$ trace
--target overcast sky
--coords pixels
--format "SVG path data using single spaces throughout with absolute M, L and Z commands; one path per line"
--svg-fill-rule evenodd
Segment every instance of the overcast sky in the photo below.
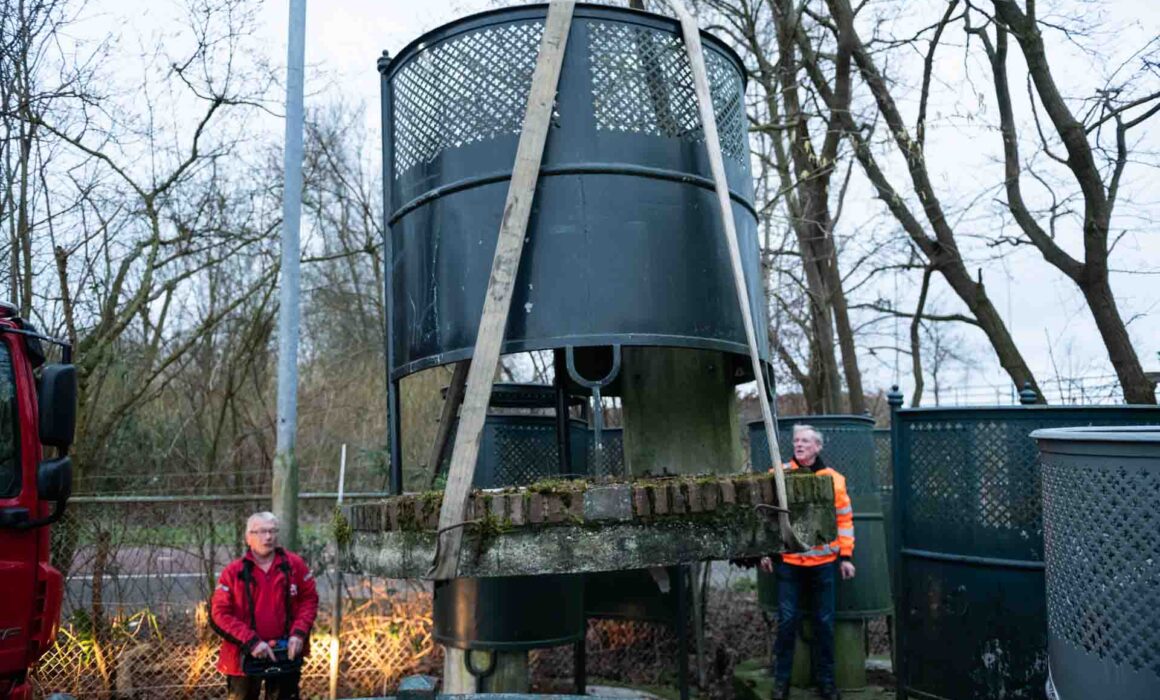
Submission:
M 308 105 L 341 97 L 346 103 L 366 105 L 368 130 L 377 135 L 378 76 L 374 61 L 384 48 L 394 54 L 417 36 L 443 23 L 490 6 L 486 0 L 428 0 L 422 3 L 397 0 L 335 0 L 307 3 Z M 1017 343 L 1041 381 L 1057 371 L 1065 375 L 1110 375 L 1111 368 L 1083 301 L 1074 285 L 1028 250 L 984 265 L 988 292 L 1008 322 Z M 966 119 L 948 119 L 928 136 L 928 163 L 937 160 L 936 185 L 946 204 L 962 202 L 958 195 L 977 191 L 979 172 L 996 165 L 997 139 Z M 1126 188 L 1138 204 L 1116 210 L 1124 219 L 1112 223 L 1132 229 L 1121 245 L 1117 266 L 1134 271 L 1160 271 L 1160 236 L 1153 232 L 1153 213 L 1160 212 L 1160 195 L 1152 184 L 1157 172 L 1139 166 L 1128 173 Z M 1114 284 L 1124 318 L 1134 318 L 1129 329 L 1146 370 L 1160 370 L 1160 275 L 1116 274 Z M 932 114 L 949 115 L 972 110 L 986 112 L 987 100 L 994 97 L 984 73 L 962 59 L 961 38 L 955 39 L 960 48 L 944 53 L 936 73 L 943 88 L 942 103 L 932 102 Z M 1148 4 L 1130 0 L 1109 0 L 1099 5 L 1100 19 L 1116 34 L 1093 38 L 1121 51 L 1118 57 L 1160 34 L 1160 20 L 1155 12 L 1140 12 Z M 147 33 L 164 24 L 178 6 L 95 0 L 90 7 L 133 31 Z M 861 226 L 892 226 L 870 196 L 865 180 L 855 177 L 839 233 L 856 241 Z M 1069 95 L 1086 94 L 1101 80 L 1100 72 L 1080 50 L 1059 50 L 1055 73 Z M 965 349 L 978 355 L 978 364 L 953 379 L 957 383 L 1006 387 L 1006 381 L 982 335 L 966 329 L 960 333 Z M 261 10 L 259 30 L 273 62 L 284 64 L 288 6 L 284 0 L 266 2 Z M 869 390 L 893 381 L 892 363 L 863 362 Z M 984 238 L 996 227 L 998 219 L 963 223 L 959 228 Z M 937 304 L 944 310 L 958 310 L 954 296 L 940 284 L 933 287 Z M 903 306 L 913 305 L 915 281 L 904 277 L 899 283 Z M 1012 76 L 1017 100 L 1024 100 L 1022 76 Z M 1012 41 L 1012 72 L 1023 70 Z M 893 296 L 893 280 L 884 280 L 880 293 Z M 1158 143 L 1155 125 L 1146 136 L 1146 144 Z M 909 359 L 902 359 L 903 384 L 907 383 Z M 994 256 L 994 250 L 979 255 Z

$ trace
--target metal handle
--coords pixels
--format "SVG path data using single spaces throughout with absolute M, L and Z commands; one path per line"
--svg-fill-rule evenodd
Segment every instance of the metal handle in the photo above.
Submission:
M 619 373 L 621 365 L 621 345 L 615 344 L 611 346 L 613 358 L 611 370 L 600 380 L 590 380 L 582 376 L 575 367 L 574 347 L 568 345 L 565 349 L 567 370 L 571 379 L 580 385 L 591 390 L 594 401 L 594 436 L 595 442 L 594 449 L 597 455 L 601 454 L 603 448 L 602 443 L 603 419 L 601 388 L 609 385 L 615 380 Z

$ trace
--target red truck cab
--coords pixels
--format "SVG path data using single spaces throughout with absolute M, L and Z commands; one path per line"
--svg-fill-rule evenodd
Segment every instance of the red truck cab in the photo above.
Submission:
M 71 491 L 72 467 L 67 451 L 73 439 L 76 405 L 76 376 L 68 345 L 41 335 L 29 324 L 18 317 L 15 307 L 0 302 L 0 698 L 18 700 L 32 698 L 28 672 L 52 644 L 58 627 L 63 591 L 62 574 L 49 564 L 49 526 L 61 516 Z M 45 342 L 64 346 L 63 363 L 45 365 Z

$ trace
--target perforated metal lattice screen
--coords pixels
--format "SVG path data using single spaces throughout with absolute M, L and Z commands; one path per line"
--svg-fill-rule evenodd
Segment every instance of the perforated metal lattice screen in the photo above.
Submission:
M 701 141 L 704 137 L 690 66 L 682 39 L 677 35 L 628 24 L 593 22 L 589 24 L 589 52 L 594 113 L 598 129 L 639 133 Z M 705 56 L 712 100 L 720 134 L 722 150 L 727 157 L 742 158 L 747 156 L 746 126 L 741 77 L 731 63 L 713 51 L 707 49 Z
M 595 477 L 621 477 L 625 475 L 625 470 L 623 448 L 623 429 L 606 429 L 602 431 L 601 440 L 602 450 L 596 451 L 594 431 L 588 431 L 588 462 L 590 466 L 590 474 Z
M 486 488 L 528 485 L 544 479 L 561 477 L 555 419 L 551 417 L 528 415 L 490 415 L 485 421 L 474 482 L 477 487 Z M 572 475 L 588 473 L 587 452 L 589 448 L 586 430 L 581 423 L 574 421 L 570 424 Z M 439 469 L 445 476 L 450 469 L 450 449 Z M 453 430 L 458 431 L 457 422 Z
M 443 150 L 494 138 L 502 134 L 518 134 L 521 129 L 543 27 L 542 21 L 525 21 L 497 25 L 462 34 L 421 51 L 396 74 L 393 81 L 394 121 L 394 177 L 417 164 L 432 160 Z
M 835 469 L 846 478 L 848 492 L 852 495 L 879 493 L 873 432 L 873 423 L 854 416 L 848 418 L 836 416 L 804 416 L 799 418 L 791 417 L 779 419 L 779 447 L 783 462 L 787 462 L 793 457 L 792 438 L 792 425 L 797 424 L 811 424 L 823 434 L 824 442 L 822 457 L 826 465 Z M 762 422 L 752 422 L 750 426 L 750 453 L 751 463 L 755 471 L 767 471 L 770 467 L 768 440 Z
M 504 424 L 495 427 L 494 438 L 496 484 L 517 486 L 530 484 L 558 473 L 558 457 L 555 426 L 549 425 L 522 425 Z
M 528 20 L 497 24 L 465 32 L 420 50 L 393 76 L 394 140 L 394 178 L 421 163 L 431 162 L 443 151 L 520 132 L 543 29 L 542 20 Z M 568 119 L 587 121 L 594 118 L 597 129 L 703 141 L 704 137 L 684 44 L 678 34 L 630 24 L 577 19 L 576 24 L 587 24 L 588 43 L 569 44 L 568 51 L 587 51 L 592 93 L 592 115 L 555 113 L 556 124 Z M 741 161 L 748 156 L 747 132 L 742 77 L 728 59 L 706 46 L 706 67 L 724 155 Z
M 890 491 L 893 485 L 892 466 L 891 437 L 889 429 L 874 429 L 873 434 L 875 457 L 875 470 L 879 487 L 883 492 Z
M 938 419 L 904 418 L 907 445 L 906 526 L 913 534 L 927 533 L 942 542 L 967 542 L 991 547 L 990 555 L 1042 559 L 1041 473 L 1038 447 L 1028 436 L 1034 430 L 1072 425 L 1099 425 L 1122 424 L 1125 417 L 1077 414 L 1065 409 L 1028 409 L 983 413 L 973 420 L 962 412 Z M 1004 551 L 1005 543 L 1013 543 L 1017 549 Z M 1002 543 L 990 538 L 1003 537 Z
M 1100 659 L 1131 670 L 1160 676 L 1160 550 L 1157 542 L 1156 496 L 1160 493 L 1160 473 L 1127 460 L 1118 464 L 1092 464 L 1045 452 L 1043 471 L 1043 491 L 1045 528 L 1048 622 L 1052 640 L 1062 640 Z

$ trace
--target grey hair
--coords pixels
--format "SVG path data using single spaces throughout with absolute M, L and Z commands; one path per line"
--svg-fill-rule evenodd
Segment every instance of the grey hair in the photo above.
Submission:
M 278 526 L 279 522 L 278 518 L 274 513 L 267 511 L 261 511 L 250 515 L 246 523 L 246 534 L 248 534 L 255 522 L 260 521 L 273 523 L 274 526 Z
M 809 432 L 818 444 L 819 449 L 824 448 L 824 437 L 822 433 L 813 426 L 806 424 L 795 424 L 792 429 L 792 432 L 795 437 L 800 432 Z

